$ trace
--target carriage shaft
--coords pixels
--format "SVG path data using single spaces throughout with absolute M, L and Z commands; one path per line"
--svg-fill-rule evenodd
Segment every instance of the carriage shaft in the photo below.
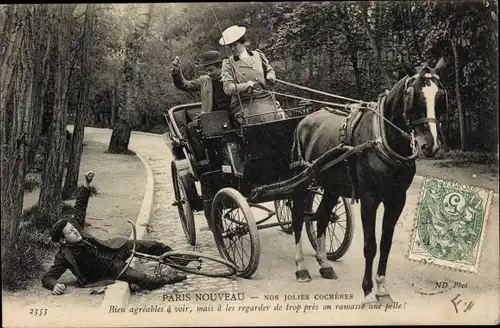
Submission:
M 272 227 L 278 226 L 282 226 L 292 224 L 292 222 L 290 221 L 285 221 L 283 222 L 276 222 L 272 223 L 264 224 L 257 225 L 257 229 L 260 230 Z M 316 221 L 314 220 L 313 219 L 313 214 L 311 213 L 304 213 L 304 222 L 305 222 Z

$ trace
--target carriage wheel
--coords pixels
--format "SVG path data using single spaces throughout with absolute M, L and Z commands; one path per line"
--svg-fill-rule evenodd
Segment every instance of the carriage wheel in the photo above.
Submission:
M 286 222 L 290 222 L 290 224 L 280 226 L 283 231 L 288 234 L 292 234 L 293 232 L 292 220 L 291 207 L 291 202 L 293 202 L 289 199 L 282 199 L 284 200 L 280 200 L 274 201 L 274 203 L 277 221 L 281 223 Z
M 352 217 L 352 211 L 351 206 L 347 199 L 341 197 L 338 202 L 334 207 L 330 216 L 330 220 L 327 227 L 326 232 L 325 244 L 327 255 L 327 259 L 331 261 L 335 261 L 341 258 L 346 253 L 350 246 L 353 238 L 354 224 Z M 311 213 L 315 213 L 321 201 L 323 193 L 323 189 L 318 189 L 316 190 L 310 191 L 307 200 L 307 211 Z M 306 221 L 306 231 L 310 242 L 313 248 L 317 251 L 317 227 L 314 221 Z
M 232 188 L 222 188 L 215 196 L 213 202 L 211 216 L 214 236 L 220 255 L 224 258 L 235 264 L 239 269 L 238 276 L 245 278 L 249 278 L 257 269 L 260 259 L 260 241 L 257 226 L 255 222 L 253 214 L 245 198 L 236 190 Z
M 194 218 L 192 209 L 187 196 L 188 194 L 186 188 L 192 187 L 190 182 L 193 182 L 188 175 L 179 176 L 177 169 L 174 162 L 172 162 L 171 167 L 172 182 L 174 190 L 175 200 L 174 206 L 175 204 L 178 209 L 179 216 L 181 223 L 186 239 L 189 244 L 194 246 L 196 243 L 196 234 Z

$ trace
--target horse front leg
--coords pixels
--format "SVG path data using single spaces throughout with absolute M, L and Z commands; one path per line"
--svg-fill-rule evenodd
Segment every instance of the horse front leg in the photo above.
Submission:
M 311 277 L 308 271 L 304 266 L 304 258 L 301 235 L 302 237 L 302 229 L 304 221 L 305 197 L 305 192 L 299 192 L 293 197 L 292 208 L 292 224 L 294 233 L 295 241 L 295 250 L 296 280 L 299 282 L 307 282 L 311 281 Z
M 317 223 L 317 248 L 316 259 L 320 267 L 319 271 L 321 276 L 326 279 L 336 279 L 338 278 L 333 268 L 329 263 L 327 258 L 326 247 L 326 230 L 330 220 L 330 214 L 339 197 L 330 192 L 325 190 L 320 204 L 315 214 L 315 220 Z
M 373 284 L 372 275 L 373 261 L 376 254 L 376 248 L 377 248 L 375 231 L 376 215 L 377 209 L 380 203 L 380 199 L 371 193 L 366 193 L 361 200 L 361 214 L 364 237 L 364 244 L 365 270 L 362 284 L 362 288 L 364 292 L 365 298 L 362 303 L 364 304 L 369 303 L 377 302 L 377 298 L 373 292 Z
M 387 263 L 392 244 L 393 237 L 395 226 L 404 208 L 406 200 L 406 191 L 391 193 L 390 197 L 386 197 L 384 201 L 384 214 L 382 226 L 382 232 L 380 246 L 380 256 L 376 278 L 377 288 L 377 297 L 388 297 L 391 302 L 390 295 L 386 287 L 386 273 Z

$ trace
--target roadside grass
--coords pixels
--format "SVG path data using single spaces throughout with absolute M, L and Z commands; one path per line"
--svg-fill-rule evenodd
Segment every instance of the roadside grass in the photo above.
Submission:
M 43 263 L 49 253 L 57 247 L 50 241 L 50 228 L 47 223 L 45 226 L 38 218 L 38 204 L 24 211 L 21 218 L 17 235 L 10 237 L 2 224 L 2 243 L 1 247 L 2 261 L 2 281 L 3 289 L 12 291 L 24 288 L 30 279 L 38 277 L 43 268 Z
M 466 151 L 454 150 L 447 152 L 440 152 L 433 158 L 429 160 L 447 160 L 449 164 L 459 167 L 466 167 L 472 164 L 488 165 L 489 166 L 498 165 L 497 154 L 493 153 L 483 152 L 476 152 Z M 425 158 L 421 158 L 424 160 L 428 160 Z

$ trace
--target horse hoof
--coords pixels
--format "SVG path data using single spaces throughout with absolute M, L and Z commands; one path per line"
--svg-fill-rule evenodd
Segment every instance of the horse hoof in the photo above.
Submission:
M 379 301 L 373 292 L 370 292 L 369 294 L 365 296 L 365 297 L 361 303 L 364 305 L 367 304 L 377 303 Z
M 322 278 L 329 279 L 337 279 L 338 277 L 332 267 L 327 267 L 325 268 L 320 268 L 319 272 L 322 277 Z
M 302 270 L 297 270 L 295 274 L 296 274 L 296 280 L 299 282 L 307 282 L 311 281 L 311 277 L 307 269 L 300 269 Z
M 389 296 L 390 298 L 390 293 L 386 290 L 381 290 L 383 291 L 378 291 L 376 294 L 377 297 L 382 297 Z
M 394 302 L 389 294 L 382 295 L 378 295 L 377 293 L 376 297 L 379 302 L 385 304 L 389 304 L 394 303 Z

